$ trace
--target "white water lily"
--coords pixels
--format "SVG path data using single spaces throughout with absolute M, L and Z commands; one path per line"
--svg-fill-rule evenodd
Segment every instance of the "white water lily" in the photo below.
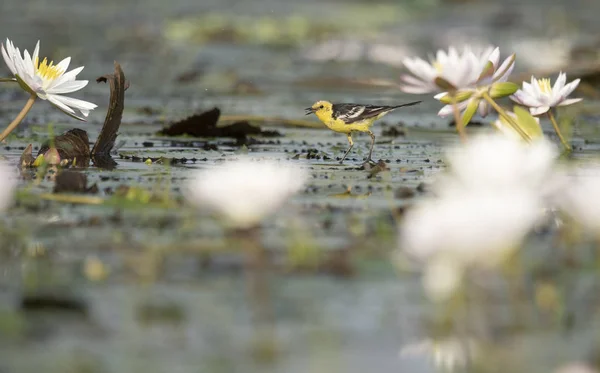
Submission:
M 15 47 L 11 41 L 7 39 L 6 45 L 2 44 L 2 56 L 7 66 L 22 88 L 31 94 L 48 101 L 65 113 L 79 120 L 85 120 L 75 114 L 78 109 L 84 117 L 88 116 L 90 111 L 96 108 L 95 104 L 85 101 L 65 96 L 63 95 L 80 90 L 88 84 L 88 80 L 76 80 L 76 76 L 82 71 L 82 66 L 67 72 L 71 58 L 67 57 L 55 65 L 46 59 L 40 60 L 39 53 L 40 42 L 38 41 L 32 55 L 25 49 L 22 56 L 19 49 Z
M 477 79 L 473 84 L 473 91 L 482 90 L 487 91 L 492 98 L 499 98 L 507 96 L 513 93 L 516 87 L 511 91 L 505 91 L 506 86 L 512 86 L 512 84 L 501 84 L 507 81 L 515 66 L 515 54 L 510 55 L 500 65 L 500 53 L 499 48 L 495 48 L 489 55 L 485 65 L 481 70 Z M 485 117 L 490 113 L 491 109 L 490 104 L 486 101 L 481 99 L 480 95 L 474 94 L 471 97 L 459 104 L 459 111 L 463 112 L 467 110 L 469 103 L 474 108 L 469 114 L 467 122 L 471 119 L 476 110 L 481 117 Z M 438 113 L 439 116 L 444 117 L 453 114 L 453 108 L 447 96 L 447 92 L 442 92 L 433 97 L 447 104 Z
M 433 198 L 422 201 L 406 213 L 400 231 L 400 240 L 399 245 L 402 251 L 410 257 L 432 265 L 439 261 L 453 261 L 459 267 L 465 268 L 472 265 L 483 265 L 487 267 L 497 265 L 520 244 L 538 219 L 542 211 L 540 200 L 533 191 L 513 190 L 500 193 L 485 191 L 477 192 L 470 190 L 460 194 L 449 195 L 441 198 Z
M 448 168 L 430 188 L 434 196 L 423 199 L 406 212 L 399 228 L 399 258 L 412 258 L 424 265 L 423 285 L 432 300 L 446 300 L 460 286 L 464 271 L 473 267 L 491 268 L 503 262 L 506 257 L 516 250 L 543 214 L 544 197 L 551 192 L 544 188 L 551 177 L 557 154 L 553 146 L 541 139 L 530 144 L 499 134 L 476 137 L 447 154 Z
M 580 102 L 583 98 L 575 98 L 569 99 L 568 96 L 576 89 L 580 82 L 580 78 L 566 84 L 567 77 L 565 73 L 560 72 L 553 86 L 552 86 L 549 78 L 536 79 L 535 77 L 531 76 L 531 83 L 523 82 L 522 88 L 516 92 L 510 98 L 514 101 L 524 106 L 528 107 L 532 115 L 540 115 L 546 113 L 552 108 L 559 106 L 565 106 Z
M 192 180 L 187 183 L 186 194 L 190 202 L 199 207 L 208 207 L 221 215 L 233 226 L 239 228 L 251 228 L 260 224 L 263 219 L 272 214 L 290 197 L 301 190 L 308 178 L 307 170 L 292 164 L 263 160 L 243 159 L 227 162 L 214 169 L 198 171 Z
M 440 87 L 437 82 L 437 78 L 441 78 L 451 84 L 458 90 L 473 88 L 476 83 L 494 51 L 491 46 L 480 51 L 477 51 L 466 45 L 460 53 L 455 47 L 450 47 L 447 52 L 443 50 L 438 50 L 435 59 L 431 58 L 429 62 L 417 57 L 404 59 L 403 63 L 412 75 L 406 74 L 402 75 L 401 79 L 404 83 L 401 89 L 405 92 L 415 94 L 422 94 L 442 91 L 446 91 L 445 87 Z
M 0 211 L 4 211 L 6 209 L 12 204 L 14 195 L 14 190 L 17 184 L 17 177 L 16 173 L 10 166 L 3 162 L 0 162 Z
M 446 155 L 446 161 L 449 167 L 447 171 L 433 187 L 438 195 L 452 194 L 456 191 L 484 191 L 499 192 L 517 189 L 525 189 L 539 194 L 543 185 L 552 172 L 558 153 L 557 149 L 548 141 L 542 138 L 529 144 L 498 134 L 476 136 L 468 144 L 450 149 Z

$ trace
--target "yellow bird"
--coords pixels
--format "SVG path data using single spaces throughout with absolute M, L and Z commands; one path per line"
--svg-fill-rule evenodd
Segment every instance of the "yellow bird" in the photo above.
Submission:
M 367 162 L 371 161 L 372 153 L 375 140 L 375 134 L 369 129 L 375 121 L 392 111 L 400 107 L 416 105 L 422 101 L 417 101 L 395 106 L 386 106 L 364 105 L 344 103 L 338 104 L 333 104 L 327 101 L 318 101 L 310 107 L 305 109 L 307 115 L 314 114 L 330 129 L 336 132 L 346 133 L 350 146 L 340 161 L 341 165 L 353 147 L 352 132 L 365 132 L 369 134 L 371 138 L 371 144 L 368 157 Z

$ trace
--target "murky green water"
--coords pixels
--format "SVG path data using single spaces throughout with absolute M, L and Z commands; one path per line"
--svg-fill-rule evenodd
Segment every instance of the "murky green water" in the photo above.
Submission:
M 474 2 L 467 8 L 431 1 L 380 2 L 376 5 L 358 1 L 101 1 L 97 2 L 4 0 L 0 6 L 0 34 L 29 49 L 41 38 L 43 52 L 56 60 L 71 54 L 74 65 L 85 65 L 84 78 L 91 80 L 111 71 L 117 59 L 131 83 L 118 141 L 125 141 L 113 157 L 119 163 L 115 170 L 84 169 L 90 184 L 98 184 L 100 197 L 108 196 L 121 184 L 144 187 L 179 199 L 181 185 L 193 169 L 208 168 L 247 151 L 255 156 L 295 162 L 309 167 L 312 177 L 305 191 L 262 227 L 261 242 L 273 255 L 274 265 L 261 289 L 269 294 L 270 322 L 257 325 L 251 274 L 246 273 L 239 243 L 208 215 L 185 208 L 92 206 L 43 201 L 20 201 L 1 222 L 4 236 L 0 244 L 0 372 L 365 372 L 435 372 L 430 354 L 400 355 L 402 347 L 433 337 L 473 339 L 478 345 L 477 363 L 467 367 L 472 371 L 551 371 L 565 362 L 584 359 L 598 362 L 600 324 L 596 257 L 582 253 L 573 265 L 553 243 L 551 233 L 535 234 L 524 260 L 532 269 L 515 278 L 523 285 L 515 296 L 504 277 L 474 288 L 466 306 L 453 313 L 433 306 L 423 295 L 418 274 L 396 271 L 388 257 L 394 246 L 398 211 L 420 195 L 419 186 L 442 168 L 442 146 L 458 141 L 447 120 L 436 117 L 438 103 L 427 97 L 422 104 L 387 116 L 378 127 L 374 158 L 385 160 L 390 170 L 372 177 L 359 167 L 368 150 L 369 136 L 355 137 L 355 149 L 343 167 L 335 161 L 347 147 L 345 136 L 323 130 L 271 125 L 284 135 L 277 138 L 256 138 L 257 142 L 241 149 L 230 139 L 167 139 L 153 134 L 169 122 L 217 105 L 225 115 L 261 115 L 303 120 L 303 108 L 320 99 L 382 103 L 405 102 L 415 98 L 391 88 L 374 88 L 351 84 L 351 80 L 399 78 L 397 63 L 403 54 L 420 54 L 456 40 L 497 43 L 506 51 L 520 48 L 518 71 L 529 72 L 537 57 L 526 45 L 546 46 L 529 38 L 564 35 L 570 46 L 594 45 L 600 2 L 581 0 L 555 3 L 542 9 L 534 2 Z M 76 123 L 43 102 L 38 103 L 0 154 L 16 164 L 26 144 L 39 145 L 48 135 L 47 123 L 57 134 L 76 126 L 87 130 L 93 142 L 99 133 L 108 100 L 108 86 L 92 82 L 78 97 L 100 104 L 87 123 Z M 577 120 L 574 156 L 595 159 L 598 149 L 596 102 L 587 100 L 591 113 Z M 21 109 L 26 97 L 13 86 L 0 86 L 0 117 L 6 123 Z M 559 307 L 539 301 L 540 284 L 548 284 L 557 291 Z M 170 166 L 142 161 L 160 156 L 188 160 Z M 35 194 L 52 192 L 53 183 L 47 180 L 29 190 Z M 381 134 L 401 122 L 405 135 L 387 136 Z M 54 308 L 41 312 L 31 299 L 48 301 Z M 310 148 L 332 159 L 305 159 Z M 551 47 L 558 62 L 563 49 Z

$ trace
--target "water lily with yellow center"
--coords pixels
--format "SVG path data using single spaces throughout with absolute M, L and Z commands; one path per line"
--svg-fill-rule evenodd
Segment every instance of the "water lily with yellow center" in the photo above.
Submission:
M 528 107 L 531 114 L 536 116 L 546 114 L 551 122 L 564 147 L 569 150 L 572 148 L 562 134 L 554 116 L 552 109 L 559 106 L 567 106 L 582 101 L 582 98 L 573 98 L 569 99 L 568 96 L 576 89 L 580 82 L 580 78 L 566 84 L 566 73 L 560 72 L 553 86 L 549 78 L 537 79 L 532 76 L 530 83 L 523 82 L 522 88 L 509 97 L 519 104 Z
M 546 113 L 552 108 L 559 106 L 567 106 L 581 101 L 581 98 L 573 98 L 569 99 L 568 96 L 576 89 L 580 82 L 580 78 L 566 84 L 567 77 L 565 73 L 560 72 L 553 86 L 549 78 L 537 79 L 532 76 L 530 83 L 524 81 L 521 89 L 511 96 L 512 100 L 524 106 L 528 107 L 532 115 L 540 115 Z
M 48 101 L 65 113 L 79 120 L 86 120 L 76 114 L 75 110 L 80 111 L 83 117 L 87 117 L 90 111 L 96 108 L 95 104 L 63 95 L 80 90 L 88 84 L 88 80 L 76 80 L 76 76 L 82 71 L 84 67 L 79 67 L 67 72 L 71 58 L 68 57 L 56 64 L 46 59 L 40 60 L 39 53 L 40 42 L 38 41 L 32 55 L 25 49 L 22 56 L 20 50 L 7 38 L 6 43 L 1 45 L 2 56 L 7 66 L 21 87 L 31 95 L 26 105 L 16 118 L 0 136 L 0 141 L 4 139 L 22 120 L 31 108 L 36 98 Z

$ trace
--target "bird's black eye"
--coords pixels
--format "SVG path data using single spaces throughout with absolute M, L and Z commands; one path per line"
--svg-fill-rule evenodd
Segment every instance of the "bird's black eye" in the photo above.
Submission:
M 322 105 L 318 108 L 323 109 L 325 107 Z

